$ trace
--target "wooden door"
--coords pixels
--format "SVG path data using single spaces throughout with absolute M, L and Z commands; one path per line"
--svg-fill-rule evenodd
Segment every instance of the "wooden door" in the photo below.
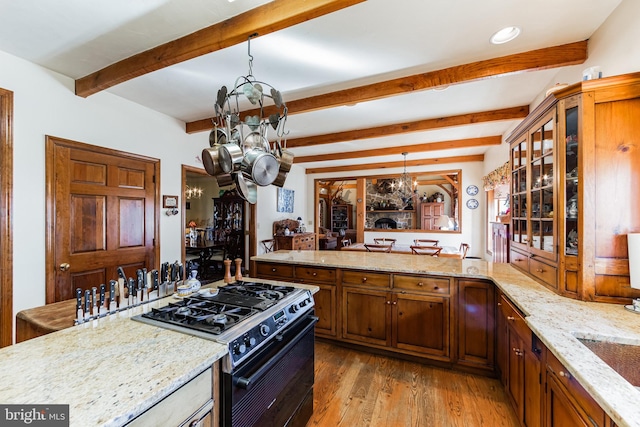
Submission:
M 12 223 L 13 211 L 12 207 L 13 201 L 13 92 L 0 88 L 0 252 L 3 256 L 0 260 L 0 347 L 12 345 L 13 299 L 13 234 Z
M 450 348 L 449 341 L 450 325 L 449 318 L 450 314 L 449 305 L 449 298 L 401 293 L 395 293 L 392 302 L 392 324 L 394 325 L 393 344 L 396 348 L 439 356 L 444 360 L 450 361 Z
M 47 303 L 66 300 L 74 297 L 76 288 L 89 289 L 117 278 L 116 269 L 122 265 L 128 277 L 135 277 L 136 268 L 155 268 L 158 249 L 154 245 L 157 232 L 157 216 L 156 207 L 157 193 L 155 176 L 159 169 L 159 160 L 152 159 L 51 137 L 47 138 Z
M 390 346 L 391 342 L 390 325 L 390 294 L 389 292 L 366 289 L 362 288 L 343 287 L 343 338 L 373 344 L 384 346 Z

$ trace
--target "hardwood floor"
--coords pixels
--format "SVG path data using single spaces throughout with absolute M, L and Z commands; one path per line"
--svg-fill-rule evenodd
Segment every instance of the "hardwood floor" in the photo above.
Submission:
M 316 342 L 314 401 L 314 412 L 307 426 L 356 427 L 389 427 L 393 426 L 434 427 L 464 426 L 511 427 L 519 425 L 500 382 L 495 379 L 487 378 L 348 349 L 324 342 Z

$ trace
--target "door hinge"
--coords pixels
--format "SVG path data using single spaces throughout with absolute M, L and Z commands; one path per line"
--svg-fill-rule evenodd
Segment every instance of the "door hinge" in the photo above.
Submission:
M 155 238 L 153 238 L 152 241 L 152 246 L 155 246 Z
M 152 183 L 156 184 L 154 183 L 156 183 L 156 178 L 155 174 L 153 175 L 152 176 Z

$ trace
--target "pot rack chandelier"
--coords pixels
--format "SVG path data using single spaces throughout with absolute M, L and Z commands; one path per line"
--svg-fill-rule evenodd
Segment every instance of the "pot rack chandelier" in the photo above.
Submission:
M 403 152 L 402 154 L 404 158 L 404 171 L 396 181 L 392 184 L 392 188 L 397 196 L 406 204 L 410 201 L 415 193 L 414 186 L 411 176 L 407 173 L 406 166 L 406 157 L 408 154 L 408 152 Z
M 288 173 L 293 162 L 293 154 L 286 149 L 286 134 L 285 127 L 287 115 L 287 108 L 279 91 L 267 83 L 256 80 L 252 73 L 253 57 L 251 53 L 250 40 L 259 34 L 255 33 L 248 37 L 249 74 L 237 78 L 231 91 L 224 85 L 218 90 L 215 106 L 214 128 L 209 135 L 210 148 L 205 148 L 202 153 L 203 163 L 207 172 L 216 178 L 220 187 L 227 186 L 235 183 L 239 195 L 253 205 L 257 200 L 257 186 L 266 186 L 273 185 L 283 187 Z M 259 115 L 247 115 L 243 120 L 240 116 L 240 101 L 245 98 L 253 105 L 259 106 Z M 275 105 L 277 111 L 267 117 L 264 112 L 265 100 Z M 269 143 L 269 133 L 274 133 L 274 141 Z

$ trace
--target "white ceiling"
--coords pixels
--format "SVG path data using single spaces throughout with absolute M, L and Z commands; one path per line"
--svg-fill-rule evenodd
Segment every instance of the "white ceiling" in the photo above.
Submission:
M 362 3 L 252 40 L 253 76 L 281 91 L 285 102 L 293 100 L 492 58 L 585 40 L 604 22 L 621 0 L 368 0 Z M 73 78 L 80 78 L 120 60 L 219 22 L 269 2 L 265 0 L 154 0 L 55 0 L 0 0 L 0 49 Z M 450 86 L 445 90 L 427 90 L 346 106 L 290 115 L 287 122 L 290 139 L 356 129 L 527 105 L 553 84 L 557 69 L 504 76 Z M 224 85 L 232 87 L 237 77 L 248 74 L 247 42 L 141 76 L 107 89 L 112 93 L 186 122 L 214 116 L 213 106 L 218 89 Z M 484 123 L 292 149 L 296 156 L 304 156 L 497 135 L 502 135 L 519 120 Z M 300 164 L 304 167 L 322 167 L 403 160 L 399 155 Z M 488 147 L 411 153 L 409 160 L 484 153 Z M 489 44 L 489 37 L 496 31 L 508 25 L 518 25 L 523 32 L 515 41 L 499 46 Z M 208 132 L 202 132 L 203 148 L 208 147 Z

